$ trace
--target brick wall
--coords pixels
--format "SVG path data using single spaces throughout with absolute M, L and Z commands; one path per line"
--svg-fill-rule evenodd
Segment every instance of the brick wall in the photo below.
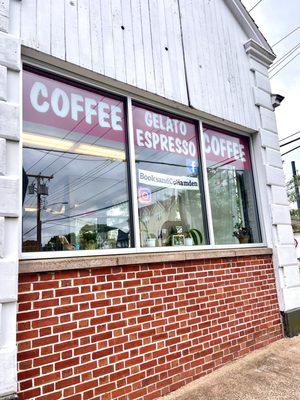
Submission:
M 59 399 L 78 400 L 91 399 L 108 400 L 155 399 L 233 360 L 282 337 L 271 256 L 249 256 L 236 258 L 218 259 L 93 269 L 87 269 L 46 273 L 21 274 L 19 282 L 18 346 L 18 374 L 20 399 L 54 400 Z

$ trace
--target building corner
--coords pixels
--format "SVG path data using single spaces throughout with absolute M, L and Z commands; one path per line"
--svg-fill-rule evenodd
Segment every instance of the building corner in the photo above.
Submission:
M 300 333 L 300 271 L 297 261 L 287 195 L 280 151 L 276 121 L 272 99 L 272 93 L 268 73 L 268 69 L 276 56 L 251 39 L 245 43 L 244 47 L 249 59 L 250 69 L 252 76 L 254 100 L 257 111 L 257 122 L 258 134 L 254 141 L 259 179 L 260 192 L 264 210 L 270 210 L 262 215 L 264 226 L 271 227 L 266 233 L 267 244 L 273 248 L 273 258 L 278 296 L 284 333 L 288 338 Z
M 16 323 L 19 241 L 19 223 L 20 207 L 19 196 L 20 148 L 19 144 L 20 132 L 20 91 L 21 51 L 20 40 L 17 33 L 12 31 L 11 20 L 11 13 L 17 5 L 15 1 L 3 0 L 0 7 L 0 152 L 1 156 L 0 171 L 0 270 L 1 276 L 0 299 L 0 400 L 7 400 L 17 399 Z

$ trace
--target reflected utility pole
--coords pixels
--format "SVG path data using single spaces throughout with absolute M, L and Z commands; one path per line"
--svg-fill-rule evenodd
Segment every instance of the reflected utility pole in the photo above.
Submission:
M 37 225 L 36 223 L 37 229 L 37 234 L 36 238 L 38 247 L 38 251 L 41 251 L 42 245 L 42 233 L 41 212 L 41 195 L 46 196 L 49 194 L 48 191 L 48 187 L 44 181 L 44 180 L 48 180 L 49 182 L 52 178 L 53 180 L 53 175 L 50 176 L 29 174 L 26 176 L 34 178 L 37 182 L 37 187 L 35 188 L 33 183 L 33 192 L 35 190 L 37 194 Z

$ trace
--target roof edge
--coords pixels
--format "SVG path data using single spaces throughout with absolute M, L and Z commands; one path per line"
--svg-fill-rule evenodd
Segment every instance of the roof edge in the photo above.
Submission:
M 269 53 L 273 54 L 274 58 L 276 57 L 271 47 L 264 36 L 260 31 L 258 27 L 251 16 L 242 3 L 241 0 L 224 0 L 229 8 L 233 13 L 245 31 L 249 36 L 250 39 L 252 39 L 266 49 Z

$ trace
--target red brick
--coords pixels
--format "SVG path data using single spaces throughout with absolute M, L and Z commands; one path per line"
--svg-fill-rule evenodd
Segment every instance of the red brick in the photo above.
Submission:
M 78 347 L 78 340 L 73 340 L 71 341 L 70 341 L 59 343 L 54 346 L 54 351 L 57 352 L 58 352 L 69 349 L 76 347 Z
M 39 388 L 34 388 L 23 392 L 19 394 L 18 399 L 19 400 L 27 400 L 32 399 L 41 394 L 41 388 L 37 387 Z
M 51 374 L 50 374 L 39 377 L 34 379 L 34 383 L 36 386 L 40 386 L 45 384 L 48 383 L 56 381 L 60 378 L 60 373 L 56 372 Z
M 40 318 L 39 317 L 39 311 L 32 311 L 28 312 L 24 312 L 18 313 L 17 318 L 17 320 L 18 322 L 23 321 L 27 321 Z
M 39 366 L 51 363 L 53 363 L 59 360 L 60 359 L 60 355 L 58 354 L 52 354 L 38 358 L 35 358 L 34 362 L 34 366 Z
M 46 395 L 42 394 L 44 395 L 35 399 L 37 400 L 57 400 L 62 399 L 62 395 L 61 391 L 53 393 L 51 393 Z
M 55 336 L 50 336 L 44 337 L 40 339 L 33 340 L 32 342 L 32 346 L 33 348 L 38 347 L 44 346 L 50 344 L 56 343 L 58 341 L 58 337 L 57 335 Z
M 62 380 L 57 382 L 55 385 L 56 389 L 61 389 L 66 387 L 75 385 L 80 382 L 80 377 L 78 376 L 73 376 L 73 377 L 65 379 Z
M 55 325 L 59 323 L 58 317 L 52 317 L 50 318 L 46 318 L 37 320 L 32 322 L 32 327 L 35 328 L 40 328 L 42 327 Z
M 127 400 L 139 398 L 151 400 L 209 372 L 223 364 L 281 337 L 280 325 L 274 275 L 270 256 L 262 257 L 249 256 L 237 258 L 204 260 L 195 260 L 184 262 L 150 264 L 146 266 L 126 266 L 41 274 L 31 274 L 30 282 L 20 283 L 22 302 L 19 315 L 29 319 L 18 323 L 18 335 L 20 354 L 19 368 L 22 379 L 21 393 L 30 390 L 32 384 L 42 384 L 42 379 L 48 379 L 52 382 L 43 384 L 43 395 L 75 400 L 93 398 Z M 31 353 L 34 349 L 28 346 L 40 346 L 40 353 Z M 38 292 L 30 292 L 31 281 Z M 53 374 L 53 366 L 60 371 L 60 375 Z M 31 313 L 35 311 L 40 312 L 43 319 Z M 59 318 L 49 315 L 54 309 Z M 65 389 L 60 382 L 71 386 Z M 62 392 L 54 390 L 62 387 Z M 148 388 L 146 393 L 142 385 Z
M 76 311 L 78 311 L 78 305 L 74 304 L 72 305 L 62 306 L 55 308 L 55 315 L 61 314 L 65 314 L 72 313 Z
M 35 358 L 39 356 L 39 350 L 37 349 L 33 350 L 32 350 L 21 352 L 18 353 L 18 361 L 22 361 Z

